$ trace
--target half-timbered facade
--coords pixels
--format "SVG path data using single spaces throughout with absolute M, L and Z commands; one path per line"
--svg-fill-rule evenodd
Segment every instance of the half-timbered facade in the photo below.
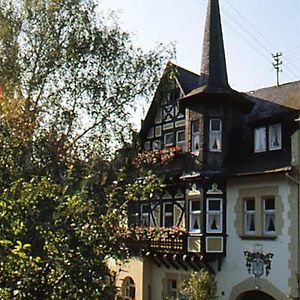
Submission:
M 219 299 L 230 300 L 265 299 L 299 299 L 300 245 L 299 171 L 300 139 L 299 119 L 300 99 L 300 81 L 245 93 L 236 92 L 228 84 L 220 14 L 218 0 L 208 0 L 207 18 L 203 43 L 201 73 L 198 75 L 172 64 L 168 65 L 142 126 L 140 135 L 145 161 L 152 157 L 152 170 L 165 177 L 165 190 L 151 199 L 140 199 L 128 205 L 128 225 L 141 237 L 127 244 L 135 258 L 114 267 L 117 271 L 117 284 L 120 289 L 119 299 L 153 300 L 168 299 L 183 299 L 179 292 L 179 281 L 188 278 L 190 273 L 204 267 L 216 274 Z

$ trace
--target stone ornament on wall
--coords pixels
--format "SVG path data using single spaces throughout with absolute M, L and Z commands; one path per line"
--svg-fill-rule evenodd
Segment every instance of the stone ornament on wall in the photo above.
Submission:
M 244 251 L 244 255 L 246 259 L 246 266 L 248 270 L 248 273 L 251 274 L 251 273 L 256 277 L 260 277 L 264 275 L 268 276 L 270 272 L 272 259 L 274 255 L 273 253 L 263 253 L 263 248 L 261 244 L 255 244 L 253 248 L 253 251 Z

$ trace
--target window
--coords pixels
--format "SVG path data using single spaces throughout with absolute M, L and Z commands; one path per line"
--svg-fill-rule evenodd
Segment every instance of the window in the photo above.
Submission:
M 267 234 L 274 234 L 275 232 L 275 199 L 273 198 L 267 198 L 263 200 L 264 210 L 263 216 L 264 222 L 264 233 Z
M 173 204 L 171 203 L 164 203 L 163 206 L 163 227 L 172 227 L 173 225 Z
M 150 206 L 147 204 L 142 204 L 141 207 L 141 225 L 146 227 L 150 225 Z
M 161 144 L 160 140 L 154 140 L 152 143 L 152 149 L 153 151 L 157 151 L 161 149 Z
M 271 197 L 267 197 L 261 196 L 263 197 L 244 199 L 244 232 L 247 235 L 263 236 L 270 235 L 275 235 L 276 231 L 275 214 L 275 198 L 270 196 Z
M 146 141 L 144 144 L 144 149 L 145 151 L 149 151 L 150 149 L 150 141 Z
M 148 132 L 147 138 L 150 139 L 154 137 L 154 129 L 155 128 L 151 127 Z
M 123 294 L 123 299 L 126 300 L 135 300 L 135 285 L 133 279 L 130 277 L 126 277 L 123 282 L 122 290 Z
M 168 297 L 174 298 L 174 300 L 177 296 L 177 280 L 173 279 L 168 279 Z
M 176 145 L 182 147 L 184 146 L 185 142 L 185 131 L 183 130 L 179 130 L 181 131 L 177 131 L 176 134 Z
M 269 126 L 269 150 L 276 150 L 281 149 L 281 124 L 275 124 Z
M 191 152 L 195 152 L 199 151 L 200 146 L 199 145 L 200 140 L 199 131 L 199 120 L 196 120 L 191 122 Z
M 173 138 L 173 132 L 169 132 L 171 133 L 166 133 L 164 136 L 164 145 L 165 147 L 172 146 L 173 146 L 173 141 L 174 143 Z
M 188 204 L 190 204 L 189 211 L 189 231 L 192 233 L 199 233 L 201 232 L 200 215 L 201 213 L 200 200 L 193 200 Z
M 212 152 L 221 152 L 222 150 L 222 121 L 219 119 L 210 119 L 209 132 L 209 150 Z
M 245 233 L 248 234 L 254 234 L 256 233 L 255 218 L 255 199 L 246 199 L 244 203 L 245 207 Z
M 254 149 L 255 153 L 264 152 L 267 150 L 267 144 L 268 146 L 268 150 L 272 151 L 281 149 L 282 145 L 282 141 L 281 124 L 272 124 L 274 125 L 269 125 L 267 129 L 267 127 L 263 127 L 255 128 L 254 135 Z
M 261 152 L 267 151 L 266 150 L 266 129 L 265 127 L 261 127 L 259 128 L 255 128 L 255 142 L 254 140 L 255 145 L 254 148 L 256 153 Z
M 208 198 L 207 201 L 207 221 L 206 219 L 207 225 L 206 223 L 207 232 L 212 233 L 221 233 L 222 231 L 222 199 L 214 199 Z

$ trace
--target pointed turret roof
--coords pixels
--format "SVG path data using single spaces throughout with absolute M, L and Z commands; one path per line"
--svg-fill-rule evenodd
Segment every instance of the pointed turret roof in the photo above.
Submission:
M 219 0 L 208 0 L 207 12 L 203 42 L 202 54 L 201 71 L 199 83 L 199 86 L 181 99 L 180 104 L 183 107 L 187 106 L 187 103 L 190 99 L 194 101 L 199 98 L 216 95 L 222 96 L 225 98 L 231 97 L 241 100 L 237 105 L 247 106 L 246 110 L 250 109 L 248 101 L 244 99 L 241 99 L 241 94 L 231 88 L 228 83 L 226 63 L 224 46 L 221 20 L 219 4 Z
M 201 74 L 200 72 L 201 77 L 200 86 L 205 85 L 212 88 L 218 88 L 229 89 L 227 74 L 225 55 L 222 30 L 221 19 L 220 13 L 219 4 L 218 0 L 209 0 L 208 2 L 205 29 L 203 41 L 202 55 Z

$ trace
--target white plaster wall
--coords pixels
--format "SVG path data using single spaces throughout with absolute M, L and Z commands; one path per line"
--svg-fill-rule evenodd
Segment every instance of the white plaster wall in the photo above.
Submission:
M 265 279 L 278 288 L 283 293 L 287 295 L 291 293 L 288 284 L 290 274 L 288 263 L 290 256 L 288 249 L 288 245 L 290 241 L 288 230 L 290 223 L 288 216 L 289 207 L 288 200 L 290 189 L 286 179 L 283 175 L 273 176 L 269 176 L 251 177 L 239 179 L 234 179 L 228 182 L 227 189 L 227 231 L 228 235 L 227 242 L 227 255 L 223 262 L 221 272 L 217 272 L 217 277 L 220 300 L 224 300 L 229 299 L 230 293 L 233 287 L 254 275 L 248 273 L 245 263 L 244 251 L 253 249 L 254 244 L 258 243 L 262 245 L 264 252 L 270 252 L 274 253 L 271 270 L 269 276 L 261 276 Z M 279 194 L 284 205 L 283 215 L 284 225 L 282 232 L 275 240 L 242 240 L 237 234 L 235 226 L 235 208 L 239 195 L 239 189 L 246 188 L 257 188 L 267 186 L 279 186 Z M 220 295 L 223 290 L 225 295 Z

